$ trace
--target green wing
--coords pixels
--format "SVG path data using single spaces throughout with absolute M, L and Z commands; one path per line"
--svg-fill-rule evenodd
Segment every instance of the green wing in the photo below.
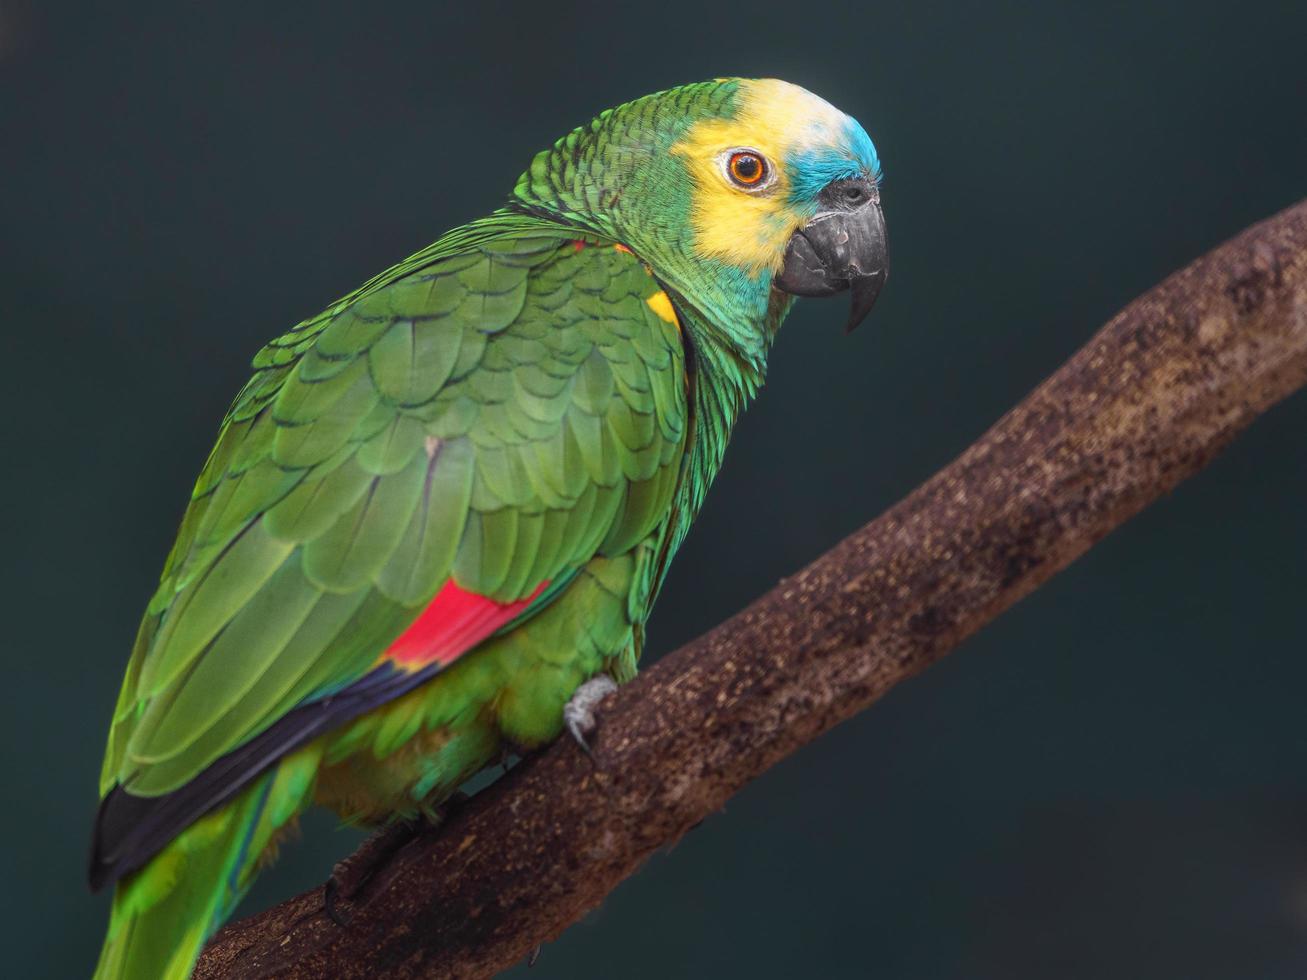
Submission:
M 255 359 L 256 373 L 236 399 L 198 482 L 158 588 L 143 619 L 113 721 L 101 781 L 102 795 L 118 784 L 143 797 L 171 792 L 303 702 L 327 695 L 362 677 L 451 576 L 464 589 L 502 601 L 520 600 L 544 580 L 557 580 L 594 556 L 628 551 L 665 521 L 679 474 L 688 423 L 683 353 L 677 327 L 658 314 L 657 283 L 633 256 L 606 243 L 579 249 L 568 232 L 526 218 L 500 217 L 459 231 L 269 344 Z

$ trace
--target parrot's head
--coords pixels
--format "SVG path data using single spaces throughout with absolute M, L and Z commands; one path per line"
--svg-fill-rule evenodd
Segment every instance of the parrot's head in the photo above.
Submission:
M 880 164 L 875 147 L 859 122 L 802 88 L 779 80 L 722 79 L 667 90 L 609 110 L 537 156 L 514 190 L 518 204 L 608 236 L 631 248 L 667 286 L 744 352 L 763 352 L 794 296 L 824 296 L 848 289 L 853 293 L 849 330 L 864 318 L 873 305 L 888 272 L 886 232 L 879 196 Z

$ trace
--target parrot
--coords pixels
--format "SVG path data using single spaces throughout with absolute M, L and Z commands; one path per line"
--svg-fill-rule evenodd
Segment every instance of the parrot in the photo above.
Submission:
M 140 624 L 107 736 L 87 877 L 93 890 L 113 885 L 110 919 L 94 977 L 100 980 L 189 978 L 204 944 L 224 922 L 308 806 L 323 805 L 349 824 L 385 827 L 431 815 L 479 771 L 569 733 L 584 747 L 596 727 L 595 705 L 636 673 L 649 615 L 669 568 L 721 465 L 735 422 L 763 384 L 770 346 L 796 298 L 850 293 L 850 330 L 868 315 L 889 273 L 880 159 L 858 121 L 803 88 L 777 79 L 722 78 L 668 89 L 606 110 L 533 157 L 502 207 L 457 228 L 266 344 L 253 358 L 252 375 L 226 411 Z

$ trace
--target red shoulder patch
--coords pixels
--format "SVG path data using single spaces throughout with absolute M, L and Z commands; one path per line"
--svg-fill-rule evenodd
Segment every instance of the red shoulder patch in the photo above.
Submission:
M 462 589 L 450 578 L 416 620 L 388 648 L 381 657 L 410 670 L 420 669 L 435 663 L 447 666 L 525 611 L 548 586 L 548 581 L 543 582 L 526 598 L 505 604 Z

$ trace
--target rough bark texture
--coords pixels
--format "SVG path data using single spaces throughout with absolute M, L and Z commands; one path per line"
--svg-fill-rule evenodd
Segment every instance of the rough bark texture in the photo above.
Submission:
M 1203 466 L 1255 417 L 1307 381 L 1307 205 L 1306 201 L 1251 229 L 1156 287 L 1113 319 L 1077 355 L 958 459 L 902 502 L 709 634 L 664 659 L 602 704 L 596 768 L 567 740 L 529 760 L 455 812 L 443 829 L 406 844 L 344 911 L 353 917 L 345 928 L 326 918 L 320 888 L 223 930 L 206 951 L 197 977 L 482 977 L 508 967 L 579 919 L 660 847 L 674 841 L 769 767 L 930 664 L 1080 555 L 1108 532 Z

